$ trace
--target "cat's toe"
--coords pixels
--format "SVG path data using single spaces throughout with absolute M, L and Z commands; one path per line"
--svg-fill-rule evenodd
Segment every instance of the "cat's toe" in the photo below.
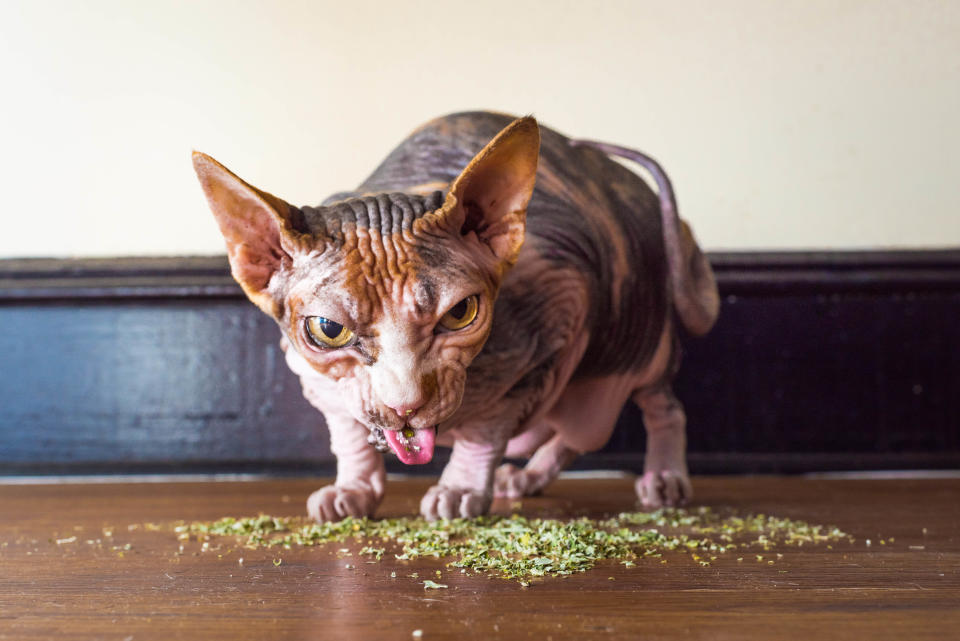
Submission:
M 377 507 L 377 500 L 373 491 L 361 488 L 348 488 L 331 485 L 322 488 L 311 495 L 307 501 L 307 512 L 310 517 L 319 522 L 338 521 L 348 516 L 357 517 L 371 516 Z
M 643 507 L 649 509 L 655 509 L 663 507 L 676 507 L 686 504 L 693 497 L 692 486 L 688 475 L 685 471 L 666 470 L 646 471 L 643 476 L 637 479 L 635 486 L 636 492 Z
M 523 481 L 521 469 L 509 463 L 505 463 L 498 467 L 495 472 L 494 485 L 494 498 L 518 498 L 522 496 L 525 483 Z
M 484 514 L 488 511 L 491 501 L 491 497 L 485 494 L 466 489 L 435 485 L 428 490 L 421 502 L 421 513 L 427 520 L 432 521 L 439 519 L 472 518 Z
M 496 469 L 494 484 L 494 497 L 501 498 L 515 499 L 535 494 L 542 489 L 536 479 L 528 470 L 506 463 Z

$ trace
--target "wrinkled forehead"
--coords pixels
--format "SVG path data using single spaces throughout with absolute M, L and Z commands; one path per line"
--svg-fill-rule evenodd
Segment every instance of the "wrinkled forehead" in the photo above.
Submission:
M 381 193 L 346 199 L 326 204 L 320 207 L 305 207 L 301 208 L 305 224 L 312 234 L 324 237 L 335 243 L 342 243 L 348 240 L 343 233 L 350 227 L 378 232 L 384 236 L 412 231 L 414 221 L 440 208 L 443 202 L 443 194 L 439 190 L 427 195 L 399 193 Z
M 434 321 L 437 313 L 441 313 L 467 295 L 473 294 L 483 279 L 479 268 L 472 265 L 463 252 L 458 252 L 456 239 L 434 237 L 421 238 L 409 233 L 382 233 L 380 229 L 361 226 L 351 221 L 341 226 L 345 241 L 318 254 L 303 257 L 298 262 L 288 300 L 291 309 L 299 316 L 323 316 L 354 327 L 373 327 L 386 318 L 411 323 Z

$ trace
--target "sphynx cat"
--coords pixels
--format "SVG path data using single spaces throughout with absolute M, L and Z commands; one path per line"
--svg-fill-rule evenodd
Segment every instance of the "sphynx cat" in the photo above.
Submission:
M 337 464 L 336 482 L 310 495 L 307 513 L 319 521 L 373 515 L 385 492 L 385 450 L 411 466 L 431 461 L 436 444 L 453 447 L 451 457 L 438 482 L 423 497 L 420 508 L 427 520 L 484 515 L 494 496 L 517 497 L 538 493 L 580 454 L 600 449 L 608 440 L 624 403 L 632 399 L 642 410 L 647 436 L 644 474 L 635 481 L 638 497 L 646 508 L 683 504 L 693 495 L 685 460 L 685 413 L 670 389 L 678 364 L 678 323 L 694 336 L 708 332 L 717 317 L 719 300 L 712 271 L 686 224 L 678 218 L 671 186 L 661 167 L 645 155 L 621 147 L 570 139 L 525 118 L 478 112 L 443 116 L 415 130 L 356 190 L 335 194 L 318 206 L 295 207 L 248 184 L 208 156 L 194 152 L 194 167 L 225 240 L 233 275 L 251 301 L 279 323 L 287 364 L 299 375 L 306 399 L 324 414 Z M 608 156 L 626 157 L 648 169 L 657 184 L 657 194 L 642 179 Z M 504 457 L 529 458 L 524 468 L 502 463 Z

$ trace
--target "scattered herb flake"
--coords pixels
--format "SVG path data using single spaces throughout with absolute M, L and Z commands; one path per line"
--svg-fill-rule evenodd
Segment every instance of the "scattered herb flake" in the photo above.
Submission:
M 368 546 L 359 550 L 359 554 L 364 555 L 370 555 L 375 556 L 376 560 L 380 560 L 385 552 L 385 548 L 376 548 Z
M 428 579 L 423 581 L 424 589 L 444 589 L 448 588 L 448 585 L 440 584 Z
M 279 546 L 285 549 L 333 543 L 363 545 L 358 553 L 380 560 L 390 545 L 400 549 L 393 556 L 399 560 L 415 560 L 422 557 L 450 559 L 447 566 L 495 577 L 518 580 L 547 576 L 566 576 L 593 568 L 599 561 L 612 560 L 633 568 L 637 559 L 661 557 L 664 552 L 688 553 L 694 562 L 707 568 L 717 556 L 742 547 L 769 551 L 775 547 L 825 543 L 852 538 L 838 529 L 760 514 L 743 516 L 703 507 L 692 509 L 663 509 L 650 512 L 631 512 L 600 520 L 585 518 L 569 520 L 530 518 L 517 514 L 428 522 L 421 518 L 370 519 L 349 517 L 335 523 L 316 523 L 300 517 L 280 517 L 224 518 L 214 522 L 181 524 L 174 529 L 178 536 L 206 543 L 213 537 L 236 537 L 245 548 L 255 549 Z M 339 555 L 354 556 L 349 546 L 337 549 Z M 764 555 L 756 554 L 757 561 L 764 561 Z M 384 546 L 370 545 L 379 540 Z M 418 573 L 407 575 L 418 579 Z

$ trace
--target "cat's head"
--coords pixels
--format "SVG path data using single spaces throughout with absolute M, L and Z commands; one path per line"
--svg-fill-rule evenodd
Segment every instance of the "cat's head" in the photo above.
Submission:
M 467 368 L 490 334 L 495 299 L 504 274 L 516 260 L 524 238 L 526 206 L 533 192 L 539 149 L 539 129 L 533 117 L 514 121 L 478 153 L 451 185 L 446 195 L 372 194 L 319 207 L 295 207 L 248 184 L 206 155 L 194 153 L 194 166 L 224 238 L 233 275 L 251 301 L 277 321 L 291 345 L 319 375 L 328 379 L 347 412 L 375 433 L 382 429 L 387 443 L 405 463 L 425 463 L 432 457 L 435 427 L 461 407 Z

